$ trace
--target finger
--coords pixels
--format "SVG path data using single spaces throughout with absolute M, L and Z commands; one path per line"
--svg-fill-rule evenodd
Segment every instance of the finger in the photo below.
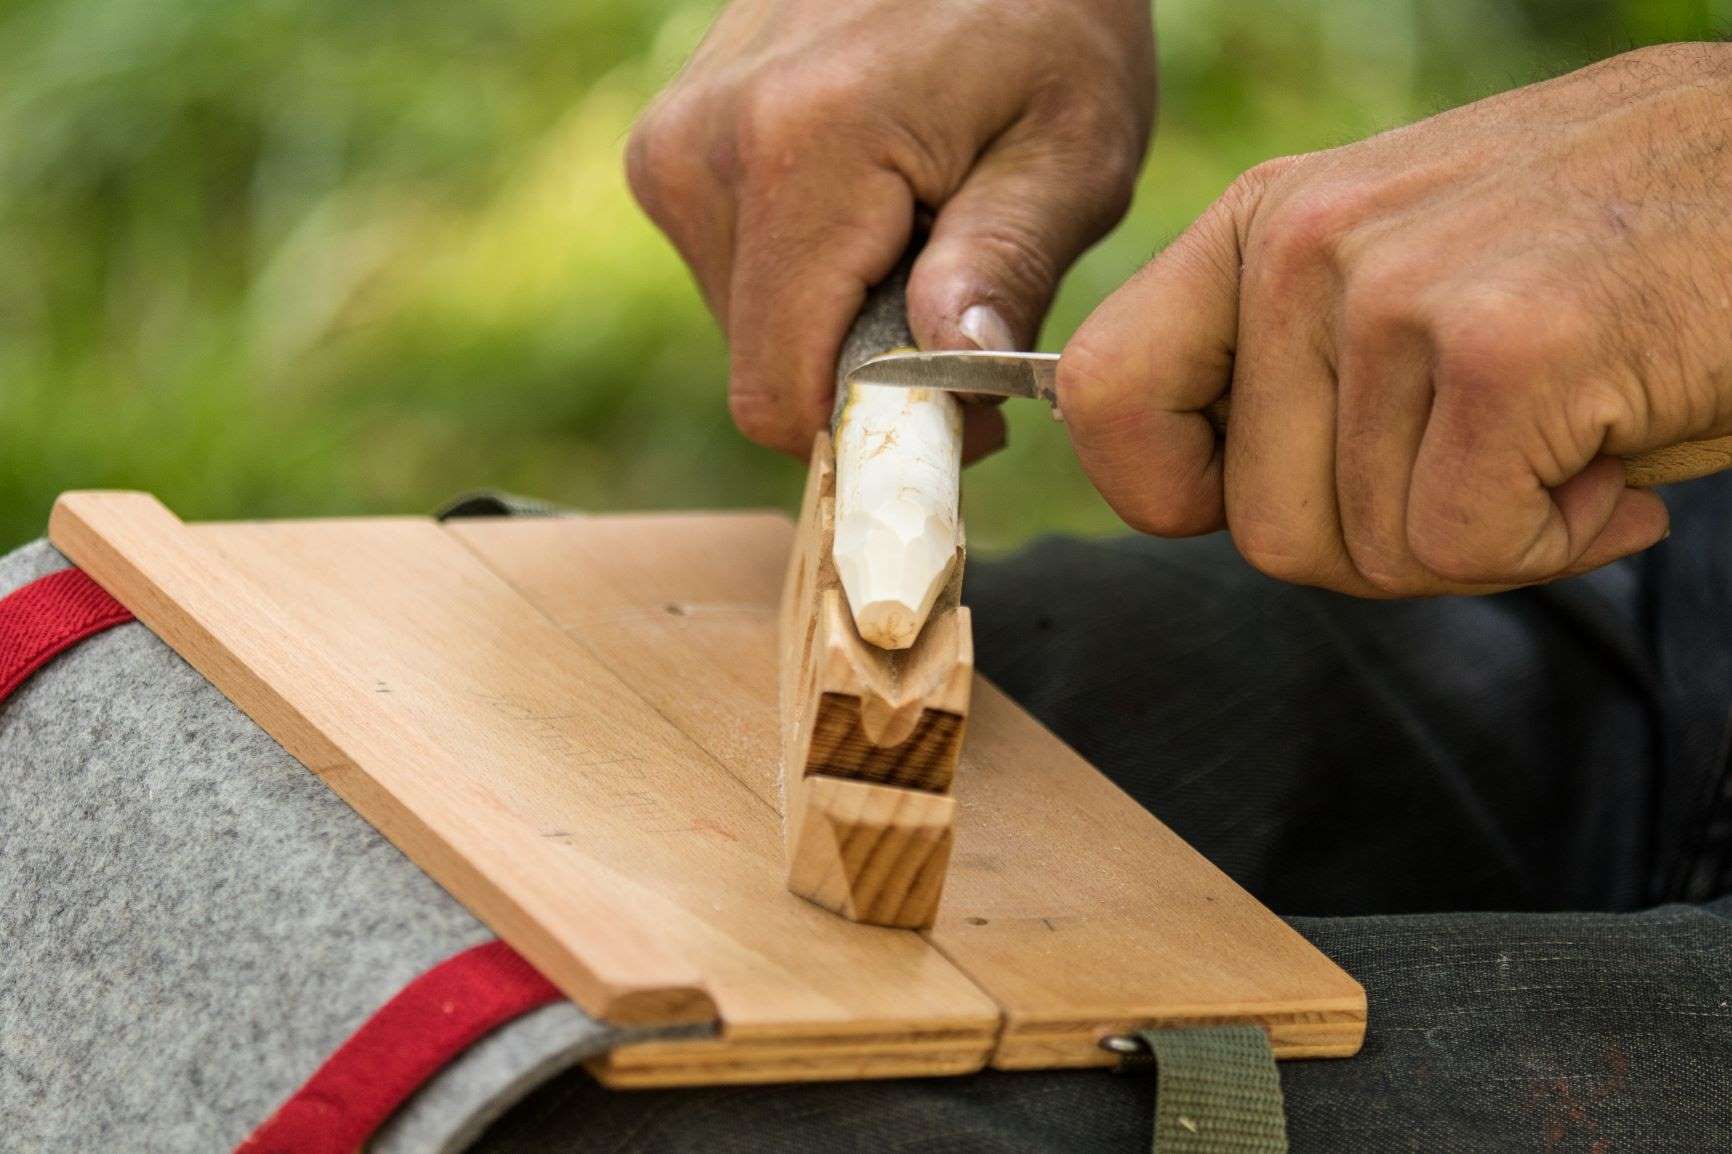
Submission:
M 625 162 L 628 184 L 639 205 L 675 247 L 690 270 L 706 302 L 722 327 L 726 330 L 733 247 L 735 200 L 725 174 L 732 167 L 730 155 L 718 156 L 718 143 L 732 140 L 732 134 L 713 122 L 718 112 L 688 100 L 662 98 L 639 119 L 628 141 Z
M 1389 284 L 1350 281 L 1339 326 L 1336 437 L 1336 493 L 1344 544 L 1355 571 L 1379 592 L 1388 595 L 1415 595 L 1444 592 L 1449 583 L 1417 562 L 1407 544 L 1407 511 L 1412 474 L 1432 406 L 1431 364 L 1423 327 L 1398 310 L 1403 295 Z
M 1005 398 L 975 394 L 960 394 L 959 398 L 963 403 L 964 432 L 963 455 L 964 464 L 971 464 L 1004 448 L 1008 441 L 1008 423 L 999 408 Z M 995 309 L 985 305 L 974 305 L 965 310 L 958 325 L 963 340 L 961 346 L 993 351 L 1012 351 L 1022 346 Z
M 1065 346 L 1059 365 L 1058 394 L 1073 446 L 1087 475 L 1119 516 L 1136 529 L 1165 536 L 1193 535 L 1223 526 L 1222 455 L 1203 408 L 1227 389 L 1238 337 L 1240 242 L 1240 216 L 1255 198 L 1238 193 L 1227 195 L 1094 311 Z
M 1336 489 L 1336 384 L 1329 339 L 1329 273 L 1322 263 L 1291 270 L 1271 268 L 1255 251 L 1248 253 L 1238 350 L 1233 377 L 1233 408 L 1225 445 L 1224 494 L 1227 526 L 1242 555 L 1257 569 L 1278 579 L 1363 595 L 1374 591 L 1355 571 L 1345 547 Z
M 794 171 L 751 177 L 741 189 L 728 325 L 731 354 L 730 405 L 736 423 L 753 440 L 803 457 L 809 452 L 812 435 L 829 420 L 837 359 L 846 333 L 860 309 L 867 290 L 890 272 L 908 243 L 912 229 L 913 199 L 906 183 L 893 172 L 813 150 Z
M 1337 428 L 1337 488 L 1344 536 L 1355 570 L 1382 594 L 1391 596 L 1476 595 L 1502 591 L 1523 582 L 1471 583 L 1452 581 L 1421 564 L 1408 545 L 1408 510 L 1415 466 L 1433 405 L 1430 354 L 1421 328 L 1404 317 L 1378 317 L 1369 302 L 1359 307 L 1359 323 L 1346 322 L 1340 358 Z M 1665 506 L 1655 498 L 1652 506 L 1638 499 L 1614 515 L 1600 535 L 1560 577 L 1585 572 L 1653 543 L 1651 519 L 1657 507 L 1664 533 Z M 1374 291 L 1377 297 L 1389 296 L 1386 285 Z M 1590 488 L 1601 483 L 1590 477 Z
M 1592 568 L 1654 544 L 1666 534 L 1667 511 L 1656 495 L 1626 488 L 1621 462 L 1598 454 L 1598 445 L 1557 447 L 1565 439 L 1554 434 L 1540 451 L 1522 431 L 1523 414 L 1482 390 L 1445 388 L 1441 383 L 1415 465 L 1409 514 L 1408 542 L 1421 563 L 1450 580 L 1473 583 L 1535 583 Z
M 1669 512 L 1661 497 L 1648 491 L 1625 488 L 1617 494 L 1603 526 L 1572 564 L 1561 575 L 1566 576 L 1589 571 L 1652 546 L 1665 537 L 1669 530 Z M 1619 459 L 1603 457 L 1593 462 L 1584 472 L 1553 491 L 1553 500 L 1563 507 L 1585 498 L 1577 496 L 1577 488 L 1588 490 L 1586 500 L 1593 501 L 1595 489 L 1624 485 L 1623 463 Z M 1604 480 L 1594 474 L 1604 474 L 1609 480 Z
M 1080 156 L 1050 119 L 1025 119 L 1008 130 L 977 160 L 965 182 L 939 209 L 927 244 L 911 273 L 908 298 L 911 325 L 923 348 L 985 347 L 1024 348 L 1031 347 L 1062 275 L 1082 252 L 1108 231 L 1127 209 L 1141 153 L 1135 134 L 1123 133 L 1124 144 L 1095 147 L 1091 156 Z

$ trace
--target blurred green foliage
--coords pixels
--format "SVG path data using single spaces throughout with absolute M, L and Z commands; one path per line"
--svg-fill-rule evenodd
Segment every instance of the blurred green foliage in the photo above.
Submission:
M 723 406 L 726 352 L 673 253 L 633 208 L 620 176 L 620 149 L 634 114 L 695 45 L 716 5 L 671 0 L 0 0 L 0 549 L 40 533 L 52 496 L 68 487 L 146 487 L 191 518 L 424 510 L 461 489 L 493 485 L 591 508 L 791 504 L 801 470 L 737 437 Z M 1071 276 L 1043 339 L 1054 348 L 1093 305 L 1242 171 L 1265 157 L 1328 146 L 1645 42 L 1713 36 L 1732 15 L 1731 0 L 1162 0 L 1159 16 L 1164 74 L 1162 128 L 1131 218 Z M 1108 531 L 1115 522 L 1074 468 L 1062 429 L 1028 406 L 1015 409 L 1011 449 L 970 473 L 968 518 L 974 545 L 1001 548 L 1042 530 Z

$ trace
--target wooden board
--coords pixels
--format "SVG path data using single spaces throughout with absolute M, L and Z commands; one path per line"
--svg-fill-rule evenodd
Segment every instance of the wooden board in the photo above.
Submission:
M 956 781 L 955 853 L 939 922 L 926 934 L 851 924 L 789 894 L 781 884 L 775 614 L 792 526 L 781 516 L 719 514 L 436 523 L 405 519 L 186 526 L 145 495 L 84 493 L 63 496 L 50 525 L 53 541 L 587 1011 L 625 1023 L 720 1019 L 718 1038 L 628 1047 L 597 1068 L 612 1085 L 668 1084 L 963 1073 L 988 1061 L 1007 1068 L 1107 1064 L 1098 1037 L 1134 1025 L 1250 1020 L 1268 1026 L 1280 1056 L 1352 1054 L 1362 1038 L 1365 1005 L 1360 987 L 983 680 L 975 681 L 969 740 Z
M 939 921 L 925 936 L 994 997 L 1007 1016 L 992 1064 L 1006 1068 L 1110 1064 L 1096 1043 L 1106 1029 L 1247 1020 L 1267 1026 L 1282 1057 L 1343 1056 L 1357 1051 L 1363 1036 L 1366 1003 L 1359 985 L 984 679 L 976 675 L 968 737 L 955 780 L 955 845 Z M 778 664 L 773 622 L 792 526 L 778 515 L 693 514 L 521 521 L 471 521 L 452 526 L 492 567 L 656 704 L 656 708 L 768 800 L 776 799 L 777 736 L 773 720 Z M 679 612 L 645 613 L 653 605 L 677 607 Z

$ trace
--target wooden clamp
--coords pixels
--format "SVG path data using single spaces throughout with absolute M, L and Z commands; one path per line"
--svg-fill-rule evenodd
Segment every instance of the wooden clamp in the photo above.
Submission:
M 964 551 L 958 524 L 954 559 L 921 629 L 907 648 L 886 651 L 861 638 L 832 555 L 836 528 L 837 472 L 832 437 L 821 433 L 815 440 L 795 543 L 783 591 L 780 626 L 784 829 L 789 890 L 849 919 L 886 926 L 925 928 L 934 922 L 950 857 L 955 803 L 949 795 L 966 726 L 973 669 L 971 621 L 960 601 Z M 904 268 L 874 292 L 852 333 L 842 359 L 842 370 L 873 354 L 911 342 L 903 307 Z

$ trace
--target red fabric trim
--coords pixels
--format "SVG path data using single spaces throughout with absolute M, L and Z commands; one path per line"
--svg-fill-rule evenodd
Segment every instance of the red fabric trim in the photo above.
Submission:
M 34 672 L 70 646 L 94 634 L 134 619 L 131 613 L 82 571 L 74 568 L 50 573 L 0 598 L 0 702 L 4 700 Z
M 407 1098 L 479 1037 L 529 1011 L 562 999 L 563 995 L 504 942 L 494 940 L 457 954 L 417 977 L 375 1012 L 282 1107 L 237 1148 L 247 1154 L 354 1154 Z

